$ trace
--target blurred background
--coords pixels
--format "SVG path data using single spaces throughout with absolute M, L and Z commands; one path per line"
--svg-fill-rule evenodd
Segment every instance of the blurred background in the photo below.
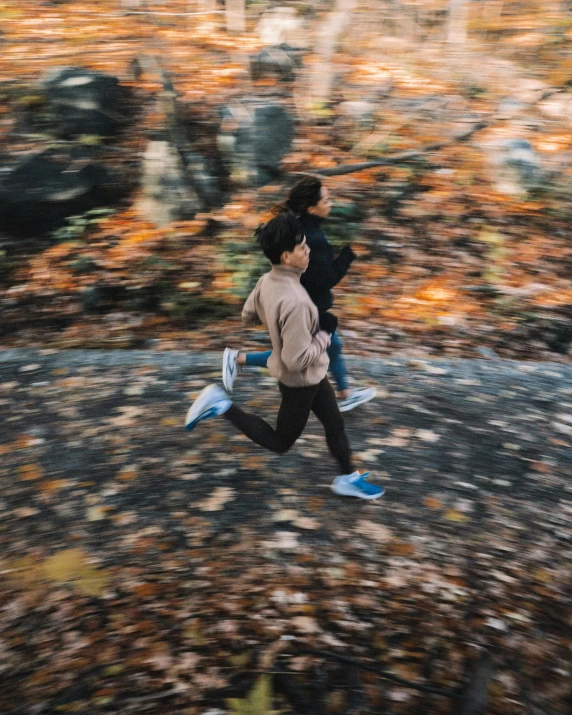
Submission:
M 0 485 L 0 712 L 15 715 L 101 714 L 266 715 L 273 713 L 426 715 L 530 715 L 572 712 L 570 665 L 572 501 L 572 418 L 569 356 L 572 337 L 572 16 L 565 0 L 326 0 L 289 2 L 192 0 L 0 0 Z M 336 290 L 336 307 L 352 375 L 377 386 L 377 399 L 348 415 L 347 425 L 359 464 L 388 489 L 376 505 L 331 495 L 332 466 L 315 420 L 286 457 L 265 453 L 213 421 L 190 435 L 182 430 L 183 415 L 199 389 L 219 378 L 222 347 L 268 347 L 266 332 L 241 328 L 241 304 L 267 264 L 252 241 L 253 229 L 304 173 L 321 174 L 336 204 L 324 227 L 334 247 L 350 242 L 359 258 Z M 263 374 L 237 380 L 238 401 L 274 419 L 279 401 L 275 382 Z
M 572 39 L 570 3 L 563 0 L 332 0 L 281 2 L 238 0 L 93 0 L 88 2 L 4 0 L 0 3 L 0 345 L 15 346 L 181 349 L 221 347 L 219 335 L 238 332 L 240 305 L 266 264 L 252 247 L 252 231 L 273 201 L 280 200 L 304 171 L 325 174 L 336 205 L 326 230 L 334 243 L 352 241 L 360 257 L 337 292 L 337 307 L 355 352 L 479 357 L 481 353 L 520 358 L 566 360 L 572 336 L 569 221 L 570 217 Z

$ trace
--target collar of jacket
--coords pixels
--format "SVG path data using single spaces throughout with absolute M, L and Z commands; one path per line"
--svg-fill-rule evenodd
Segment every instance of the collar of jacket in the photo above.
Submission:
M 271 271 L 271 272 L 279 275 L 282 274 L 287 274 L 293 277 L 300 277 L 304 272 L 304 270 L 294 267 L 281 264 L 277 265 L 273 265 Z
M 315 214 L 304 213 L 300 216 L 300 220 L 303 226 L 310 227 L 320 228 L 322 223 L 324 219 L 315 215 Z

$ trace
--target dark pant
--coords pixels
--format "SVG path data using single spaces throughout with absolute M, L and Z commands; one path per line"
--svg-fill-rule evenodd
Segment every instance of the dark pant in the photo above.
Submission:
M 349 474 L 354 471 L 351 460 L 351 453 L 344 427 L 344 422 L 338 407 L 334 391 L 326 377 L 318 385 L 299 388 L 289 387 L 279 382 L 282 400 L 278 414 L 276 429 L 272 428 L 266 421 L 257 416 L 246 412 L 233 404 L 224 416 L 250 439 L 261 446 L 271 451 L 282 454 L 290 449 L 304 430 L 311 410 L 324 426 L 328 447 L 338 463 L 343 474 Z

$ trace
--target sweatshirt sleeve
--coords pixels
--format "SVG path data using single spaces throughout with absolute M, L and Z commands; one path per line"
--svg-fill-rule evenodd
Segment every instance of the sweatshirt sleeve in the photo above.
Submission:
M 284 311 L 280 318 L 282 345 L 281 360 L 290 372 L 300 372 L 304 370 L 320 358 L 330 345 L 331 339 L 329 334 L 321 330 L 313 336 L 311 332 L 311 315 L 307 306 L 301 305 L 295 305 Z
M 260 280 L 248 297 L 243 307 L 241 316 L 243 325 L 248 326 L 252 326 L 262 323 L 255 306 L 255 299 L 259 289 Z
M 312 261 L 312 253 L 310 253 L 310 262 L 308 268 L 301 277 L 301 283 L 307 289 L 310 294 L 318 294 L 323 293 L 331 289 L 338 284 L 347 273 L 352 262 L 355 258 L 355 254 L 349 246 L 344 246 L 338 257 L 333 260 L 325 253 L 321 253 Z

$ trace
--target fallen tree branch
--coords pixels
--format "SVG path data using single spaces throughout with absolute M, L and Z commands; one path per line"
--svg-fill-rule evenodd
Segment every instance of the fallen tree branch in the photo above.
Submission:
M 305 648 L 296 648 L 297 653 L 317 656 L 336 660 L 343 663 L 354 666 L 360 669 L 375 673 L 384 678 L 392 681 L 409 688 L 417 690 L 424 693 L 439 695 L 453 699 L 457 699 L 461 697 L 459 693 L 451 690 L 447 690 L 410 681 L 393 674 L 380 667 L 368 664 L 354 658 L 333 652 L 324 650 L 304 647 Z
M 326 169 L 317 169 L 309 168 L 307 172 L 291 172 L 297 174 L 307 174 L 311 173 L 322 176 L 334 176 L 343 175 L 381 166 L 392 165 L 405 162 L 422 156 L 430 152 L 468 140 L 475 133 L 489 126 L 489 122 L 482 121 L 476 123 L 469 129 L 461 133 L 454 135 L 451 140 L 431 143 L 417 150 L 410 150 L 391 155 L 382 159 L 366 162 L 354 164 L 348 164 Z

